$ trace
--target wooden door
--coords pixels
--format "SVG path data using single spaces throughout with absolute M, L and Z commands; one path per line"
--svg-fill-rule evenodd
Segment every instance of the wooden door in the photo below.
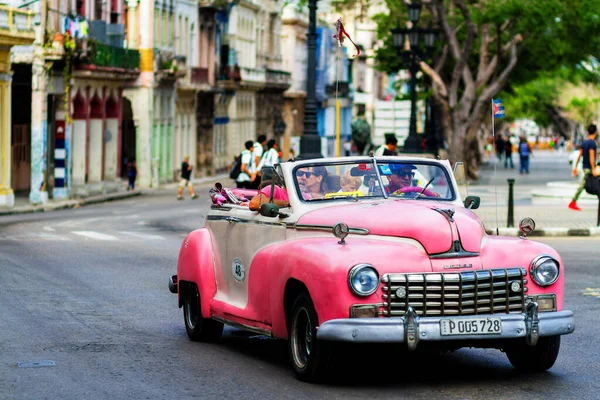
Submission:
M 11 185 L 14 191 L 28 191 L 30 188 L 30 173 L 31 169 L 30 158 L 31 151 L 30 146 L 30 126 L 26 124 L 20 125 L 13 125 L 12 138 L 12 172 Z

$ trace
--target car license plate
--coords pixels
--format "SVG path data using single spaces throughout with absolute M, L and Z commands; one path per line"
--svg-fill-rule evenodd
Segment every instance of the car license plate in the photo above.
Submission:
M 500 334 L 502 331 L 502 326 L 501 319 L 496 317 L 484 317 L 480 318 L 471 318 L 467 319 L 463 318 L 454 318 L 442 319 L 440 323 L 441 336 L 464 335 L 487 335 Z

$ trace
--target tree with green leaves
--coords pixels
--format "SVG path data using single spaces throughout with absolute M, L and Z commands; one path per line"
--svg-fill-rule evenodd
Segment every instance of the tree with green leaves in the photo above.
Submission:
M 600 49 L 600 17 L 600 0 L 423 0 L 424 7 L 419 25 L 426 25 L 430 22 L 441 31 L 441 37 L 438 41 L 438 54 L 433 61 L 424 60 L 420 62 L 421 69 L 432 81 L 433 97 L 440 106 L 444 136 L 449 145 L 449 158 L 454 161 L 465 160 L 469 177 L 476 178 L 477 166 L 476 143 L 479 130 L 491 113 L 491 102 L 503 89 L 510 91 L 510 87 L 532 81 L 548 71 L 555 71 L 564 66 L 573 67 Z M 375 51 L 378 69 L 391 73 L 405 67 L 393 46 L 391 29 L 398 25 L 409 26 L 406 2 L 399 0 L 385 0 L 389 12 L 375 16 L 378 26 L 378 36 L 384 44 Z M 337 0 L 337 7 L 356 6 L 357 1 L 368 2 L 370 0 Z M 506 111 L 509 115 L 512 111 L 507 107 Z

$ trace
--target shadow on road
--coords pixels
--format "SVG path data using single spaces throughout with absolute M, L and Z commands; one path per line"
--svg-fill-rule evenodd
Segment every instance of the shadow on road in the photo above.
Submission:
M 335 366 L 324 383 L 333 386 L 360 388 L 372 388 L 391 387 L 399 385 L 406 389 L 419 386 L 436 387 L 449 389 L 466 384 L 489 384 L 493 386 L 506 384 L 512 387 L 521 386 L 524 395 L 545 392 L 553 387 L 565 385 L 560 375 L 549 371 L 544 373 L 530 374 L 519 373 L 509 365 L 508 360 L 495 358 L 494 353 L 504 359 L 504 354 L 498 351 L 461 349 L 457 351 L 443 354 L 432 350 L 423 350 L 412 353 L 403 350 L 400 346 L 380 345 L 341 345 L 336 350 Z M 273 366 L 287 369 L 291 378 L 293 374 L 289 359 L 287 341 L 275 339 L 235 330 L 221 340 L 220 345 L 244 355 L 269 364 Z M 536 387 L 545 389 L 540 391 Z

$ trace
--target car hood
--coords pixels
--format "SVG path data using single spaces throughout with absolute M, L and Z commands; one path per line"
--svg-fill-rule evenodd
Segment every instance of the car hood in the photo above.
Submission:
M 479 252 L 482 238 L 486 234 L 483 226 L 477 217 L 469 210 L 454 205 L 430 201 L 414 200 L 388 200 L 366 203 L 362 202 L 322 208 L 308 212 L 301 217 L 297 223 L 303 225 L 321 225 L 332 226 L 339 222 L 344 222 L 351 228 L 365 228 L 373 235 L 413 238 L 421 243 L 429 255 L 443 253 L 453 249 L 453 244 L 456 240 L 460 240 L 464 250 L 471 252 Z M 451 209 L 455 212 L 450 218 L 435 209 L 444 210 Z

